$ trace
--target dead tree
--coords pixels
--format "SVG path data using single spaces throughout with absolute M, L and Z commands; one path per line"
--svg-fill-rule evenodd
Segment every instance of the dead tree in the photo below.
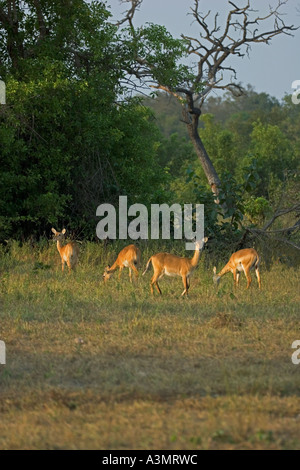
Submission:
M 194 4 L 191 8 L 191 14 L 199 30 L 198 38 L 182 34 L 182 38 L 186 44 L 186 53 L 196 59 L 196 67 L 192 77 L 178 86 L 172 87 L 160 81 L 150 85 L 175 97 L 182 106 L 183 121 L 186 125 L 191 140 L 213 193 L 217 196 L 219 191 L 220 179 L 199 135 L 198 128 L 202 107 L 206 98 L 213 90 L 222 89 L 238 95 L 244 92 L 243 87 L 237 82 L 236 71 L 230 64 L 230 59 L 235 56 L 240 58 L 250 53 L 251 45 L 262 43 L 269 45 L 274 37 L 282 34 L 291 35 L 297 28 L 292 25 L 286 25 L 283 19 L 282 9 L 288 0 L 279 0 L 275 7 L 270 6 L 268 11 L 262 16 L 251 7 L 250 0 L 248 0 L 245 6 L 239 6 L 228 0 L 229 9 L 225 23 L 221 27 L 219 13 L 212 14 L 211 10 L 204 14 L 200 11 L 200 0 L 194 0 Z M 134 25 L 133 21 L 135 11 L 142 5 L 142 0 L 122 0 L 131 5 L 118 25 L 120 26 L 127 22 L 133 39 L 142 41 L 142 34 Z M 129 71 L 141 80 L 153 80 L 153 64 L 148 63 L 144 56 L 135 56 L 136 66 Z

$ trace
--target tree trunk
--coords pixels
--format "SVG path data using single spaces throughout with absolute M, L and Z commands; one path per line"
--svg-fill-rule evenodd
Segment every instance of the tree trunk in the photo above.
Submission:
M 210 185 L 212 191 L 215 196 L 218 196 L 219 192 L 219 188 L 221 184 L 221 182 L 211 160 L 208 155 L 201 139 L 198 132 L 198 125 L 199 115 L 191 115 L 189 121 L 185 120 L 190 138 L 194 146 L 197 155 L 200 161 L 205 174 Z

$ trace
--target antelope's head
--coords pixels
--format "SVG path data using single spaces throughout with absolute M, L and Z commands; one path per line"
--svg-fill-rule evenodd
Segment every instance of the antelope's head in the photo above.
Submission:
M 60 232 L 56 231 L 53 227 L 51 230 L 53 233 L 54 234 L 53 239 L 55 241 L 62 241 L 65 237 L 66 230 L 65 228 Z
M 104 272 L 102 276 L 102 277 L 104 281 L 105 282 L 109 280 L 112 275 L 113 274 L 109 272 L 110 268 L 109 264 L 108 266 L 105 267 Z
M 196 250 L 202 251 L 204 248 L 204 247 L 208 240 L 208 237 L 203 238 L 201 241 L 195 241 L 195 246 Z

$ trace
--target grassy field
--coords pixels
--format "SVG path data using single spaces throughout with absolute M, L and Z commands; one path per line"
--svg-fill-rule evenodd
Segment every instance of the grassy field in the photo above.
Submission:
M 246 281 L 242 276 L 239 290 L 233 290 L 231 274 L 223 278 L 218 291 L 213 288 L 211 269 L 204 255 L 191 281 L 190 299 L 181 299 L 182 286 L 179 278 L 163 278 L 160 284 L 164 295 L 151 297 L 149 286 L 152 270 L 139 280 L 136 286 L 129 284 L 127 269 L 123 271 L 121 282 L 114 276 L 105 286 L 101 279 L 104 265 L 114 260 L 115 253 L 110 249 L 105 251 L 100 244 L 86 244 L 81 247 L 80 264 L 76 272 L 69 275 L 61 272 L 60 259 L 55 245 L 33 248 L 12 243 L 9 251 L 0 254 L 0 339 L 6 342 L 7 364 L 0 367 L 0 449 L 246 449 L 300 449 L 300 365 L 294 365 L 291 360 L 293 341 L 300 339 L 299 284 L 300 271 L 275 264 L 269 271 L 261 265 L 262 291 L 258 290 L 254 276 L 251 289 L 245 291 Z M 152 252 L 143 252 L 143 267 Z

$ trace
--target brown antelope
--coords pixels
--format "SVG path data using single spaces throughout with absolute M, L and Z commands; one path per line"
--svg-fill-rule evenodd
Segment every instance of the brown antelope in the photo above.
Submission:
M 184 296 L 184 295 L 188 296 L 188 292 L 190 285 L 190 276 L 196 268 L 198 264 L 200 256 L 200 253 L 208 239 L 206 236 L 201 242 L 195 242 L 195 250 L 193 258 L 186 258 L 167 253 L 159 253 L 152 256 L 148 261 L 143 275 L 146 273 L 149 267 L 150 263 L 152 263 L 154 273 L 150 284 L 151 294 L 153 294 L 153 285 L 155 286 L 159 294 L 162 294 L 161 290 L 158 284 L 158 280 L 162 278 L 165 274 L 169 276 L 181 276 L 184 287 L 184 289 L 181 295 Z
M 64 271 L 65 262 L 67 263 L 69 270 L 74 269 L 78 261 L 79 247 L 76 242 L 70 242 L 63 246 L 62 243 L 65 237 L 66 229 L 63 229 L 60 233 L 53 228 L 51 229 L 54 234 L 54 238 L 57 242 L 57 248 L 61 257 L 62 267 L 62 271 Z
M 139 248 L 132 244 L 122 249 L 119 254 L 116 260 L 112 266 L 107 266 L 104 271 L 103 278 L 105 282 L 111 277 L 115 270 L 119 268 L 119 280 L 121 275 L 124 266 L 129 268 L 129 274 L 130 282 L 132 282 L 132 271 L 134 271 L 135 277 L 138 278 L 138 269 L 140 265 L 141 253 Z
M 238 286 L 240 273 L 243 270 L 247 279 L 247 289 L 248 289 L 252 281 L 250 270 L 254 268 L 255 270 L 258 282 L 259 288 L 261 288 L 261 283 L 259 269 L 260 258 L 256 250 L 252 248 L 246 248 L 238 251 L 232 254 L 228 262 L 221 271 L 217 274 L 215 266 L 213 270 L 214 274 L 213 279 L 216 284 L 218 284 L 222 276 L 228 272 L 232 272 L 235 286 Z

